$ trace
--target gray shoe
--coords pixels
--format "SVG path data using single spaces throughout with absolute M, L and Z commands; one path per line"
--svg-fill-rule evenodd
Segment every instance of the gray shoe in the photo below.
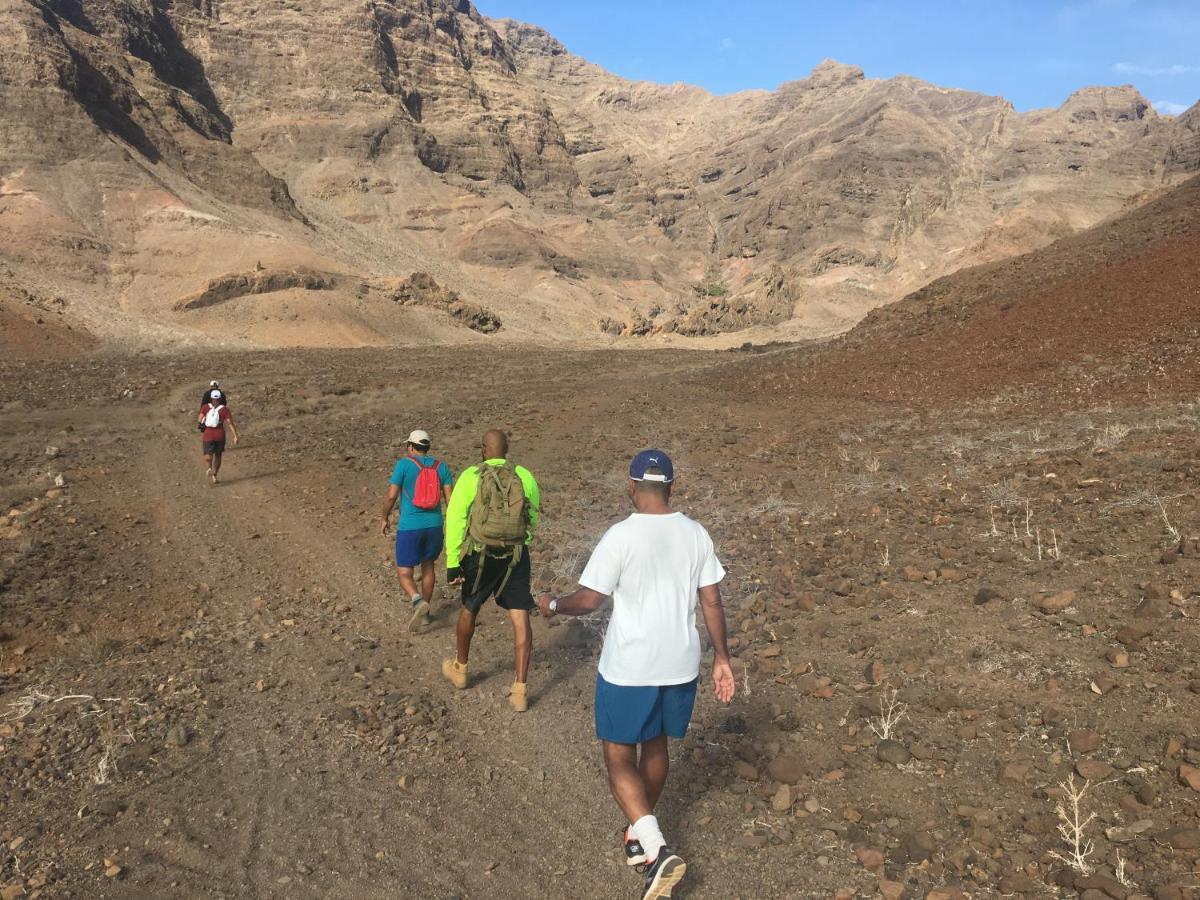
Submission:
M 408 631 L 413 632 L 421 630 L 426 626 L 430 624 L 429 605 L 424 599 L 418 598 L 412 608 L 412 613 L 408 625 Z

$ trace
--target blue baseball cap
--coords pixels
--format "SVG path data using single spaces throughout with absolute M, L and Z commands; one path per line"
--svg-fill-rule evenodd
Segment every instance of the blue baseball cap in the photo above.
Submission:
M 648 449 L 640 452 L 634 457 L 630 465 L 630 478 L 635 481 L 650 481 L 668 483 L 673 482 L 673 465 L 668 455 L 663 451 L 655 449 Z M 662 474 L 654 473 L 646 474 L 648 469 L 657 469 Z

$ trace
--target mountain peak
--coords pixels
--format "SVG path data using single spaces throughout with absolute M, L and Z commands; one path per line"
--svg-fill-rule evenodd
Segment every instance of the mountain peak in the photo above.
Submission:
M 1067 114 L 1075 121 L 1096 121 L 1123 122 L 1158 116 L 1149 101 L 1132 85 L 1086 87 L 1073 92 L 1060 107 L 1058 111 Z
M 487 23 L 515 50 L 521 54 L 550 57 L 567 55 L 568 51 L 565 45 L 547 31 L 535 25 L 508 18 L 501 19 L 489 19 Z
M 866 79 L 862 67 L 845 64 L 830 58 L 825 58 L 810 73 L 807 80 L 810 84 L 833 86 L 858 82 Z

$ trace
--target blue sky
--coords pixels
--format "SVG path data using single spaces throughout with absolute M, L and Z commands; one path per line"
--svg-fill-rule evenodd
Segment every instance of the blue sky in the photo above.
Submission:
M 1070 0 L 1060 3 L 903 0 L 884 2 L 785 0 L 475 0 L 484 15 L 519 19 L 544 27 L 576 53 L 626 78 L 698 84 L 719 94 L 752 87 L 768 88 L 802 77 L 825 56 L 861 66 L 870 78 L 909 74 L 938 84 L 1005 96 L 1021 110 L 1059 105 L 1075 88 L 1132 83 L 1163 112 L 1179 112 L 1200 99 L 1200 2 L 1150 2 L 1146 0 Z

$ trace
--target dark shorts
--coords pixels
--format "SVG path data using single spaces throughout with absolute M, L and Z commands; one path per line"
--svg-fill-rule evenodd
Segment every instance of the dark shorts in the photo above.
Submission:
M 469 554 L 462 561 L 464 581 L 462 592 L 462 605 L 473 613 L 477 613 L 484 603 L 494 595 L 497 605 L 506 610 L 533 610 L 535 606 L 531 590 L 529 547 L 524 547 L 521 553 L 521 558 L 517 563 L 502 590 L 496 594 L 510 566 L 511 557 L 506 551 L 497 557 L 489 553 L 484 561 L 482 576 L 478 576 L 482 552 Z
M 441 525 L 427 528 L 408 530 L 397 530 L 395 537 L 396 567 L 412 568 L 437 559 L 442 552 L 444 537 Z
M 225 449 L 225 439 L 215 441 L 203 441 L 203 455 L 222 455 Z
M 678 685 L 656 686 L 629 686 L 613 685 L 597 674 L 594 709 L 596 734 L 599 739 L 619 744 L 638 744 L 655 739 L 664 733 L 675 739 L 683 739 L 690 721 L 697 691 L 697 680 Z

